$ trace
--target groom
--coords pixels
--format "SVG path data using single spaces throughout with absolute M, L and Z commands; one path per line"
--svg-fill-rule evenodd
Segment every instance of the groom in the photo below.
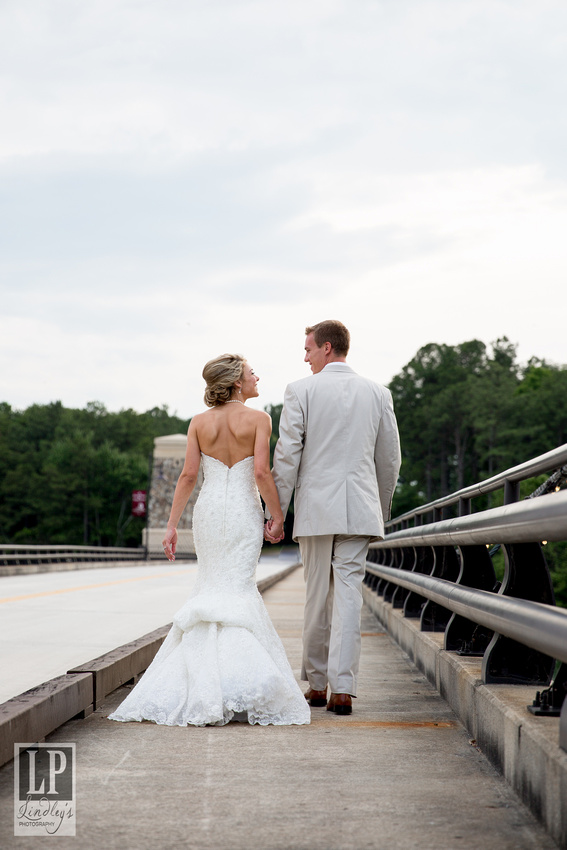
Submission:
M 306 601 L 304 617 L 302 678 L 310 684 L 305 695 L 311 706 L 324 706 L 338 714 L 351 714 L 352 696 L 356 696 L 360 648 L 361 586 L 370 539 L 383 537 L 400 466 L 399 438 L 390 391 L 356 373 L 345 363 L 351 341 L 349 331 L 341 322 L 330 320 L 306 328 L 305 361 L 310 364 L 313 375 L 294 382 L 286 387 L 278 442 L 275 450 L 273 474 L 284 516 L 295 489 L 295 514 L 293 536 L 299 543 L 306 583 Z M 270 521 L 266 525 L 266 538 L 270 539 Z M 332 691 L 327 704 L 327 683 Z

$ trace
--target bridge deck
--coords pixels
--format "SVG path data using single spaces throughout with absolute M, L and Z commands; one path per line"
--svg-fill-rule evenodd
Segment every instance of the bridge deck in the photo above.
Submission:
M 351 717 L 337 717 L 323 709 L 313 709 L 310 727 L 251 727 L 239 723 L 220 728 L 168 728 L 147 723 L 118 724 L 106 718 L 124 696 L 123 688 L 113 694 L 103 706 L 86 719 L 70 721 L 50 736 L 49 741 L 77 742 L 77 845 L 83 850 L 98 848 L 222 848 L 254 850 L 341 850 L 362 848 L 439 850 L 461 848 L 515 850 L 557 847 L 475 746 L 446 703 L 384 633 L 374 615 L 364 609 L 360 692 Z M 296 672 L 299 668 L 304 587 L 300 569 L 265 592 L 264 598 Z M 13 837 L 13 762 L 0 770 L 0 847 L 36 848 L 35 838 Z

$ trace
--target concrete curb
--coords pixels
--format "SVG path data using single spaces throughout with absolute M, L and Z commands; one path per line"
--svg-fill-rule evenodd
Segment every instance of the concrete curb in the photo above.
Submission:
M 278 582 L 285 578 L 301 566 L 301 561 L 294 561 L 280 571 L 258 581 L 257 584 L 258 589 L 261 594 Z
M 169 566 L 170 562 L 164 559 L 141 560 L 111 561 L 61 561 L 27 564 L 0 565 L 0 577 L 4 577 L 53 572 L 58 572 L 93 569 L 125 567 L 156 566 Z M 185 556 L 182 560 L 196 560 L 191 556 Z
M 69 720 L 77 717 L 82 718 L 92 713 L 112 691 L 129 681 L 134 680 L 147 668 L 161 645 L 172 624 L 168 624 L 116 649 L 72 669 L 66 674 L 47 681 L 0 705 L 0 766 L 10 761 L 14 756 L 14 743 L 41 743 L 46 736 Z M 294 562 L 277 572 L 257 582 L 258 590 L 262 593 L 295 570 L 301 564 Z
M 168 624 L 118 648 L 69 670 L 67 675 L 84 674 L 90 674 L 92 679 L 92 705 L 95 710 L 100 707 L 106 696 L 126 682 L 133 680 L 148 667 L 164 640 L 172 625 Z
M 45 736 L 73 717 L 86 716 L 92 712 L 93 694 L 92 675 L 87 673 L 76 675 L 63 675 L 50 680 L 1 705 L 0 706 L 0 766 L 14 758 L 14 743 L 32 743 L 44 741 Z
M 395 609 L 370 589 L 363 586 L 364 601 L 393 638 L 449 704 L 471 735 L 478 747 L 503 775 L 521 799 L 542 823 L 560 847 L 567 847 L 567 753 L 559 747 L 559 718 L 534 716 L 526 710 L 535 695 L 535 686 L 487 685 L 481 681 L 481 659 L 463 657 L 443 649 L 443 633 L 420 632 L 418 619 L 406 619 L 400 609 Z

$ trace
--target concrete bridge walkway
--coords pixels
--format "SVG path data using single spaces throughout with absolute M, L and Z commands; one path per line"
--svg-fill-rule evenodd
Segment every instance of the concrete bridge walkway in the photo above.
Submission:
M 222 850 L 361 850 L 365 848 L 437 850 L 516 850 L 557 847 L 475 746 L 446 703 L 383 632 L 373 613 L 364 609 L 360 694 L 351 717 L 337 717 L 324 709 L 312 709 L 312 724 L 307 727 L 260 727 L 234 723 L 226 727 L 186 728 L 114 723 L 106 717 L 124 697 L 123 687 L 87 719 L 70 721 L 49 737 L 49 741 L 77 742 L 77 838 L 49 838 L 49 845 L 112 850 L 176 850 L 180 848 Z M 299 671 L 304 590 L 302 571 L 297 570 L 264 593 L 265 603 L 281 636 L 294 670 Z M 13 837 L 13 766 L 12 762 L 0 770 L 0 848 L 38 849 L 38 837 Z

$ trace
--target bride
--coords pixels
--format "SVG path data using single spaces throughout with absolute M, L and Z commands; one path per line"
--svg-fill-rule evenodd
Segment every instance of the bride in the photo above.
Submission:
M 226 354 L 206 363 L 202 374 L 206 382 L 205 403 L 211 409 L 194 417 L 189 426 L 185 464 L 178 480 L 163 545 L 166 556 L 173 562 L 177 544 L 177 524 L 196 483 L 201 462 L 205 479 L 193 513 L 193 533 L 198 562 L 198 574 L 195 589 L 173 619 L 173 626 L 146 673 L 110 718 L 119 722 L 149 720 L 166 725 L 223 725 L 234 719 L 260 725 L 309 724 L 310 709 L 293 675 L 283 647 L 256 587 L 255 572 L 263 541 L 263 514 L 258 489 L 272 516 L 268 530 L 272 541 L 283 540 L 283 515 L 270 469 L 269 444 L 272 421 L 267 413 L 245 407 L 247 399 L 258 397 L 258 377 L 242 356 Z

